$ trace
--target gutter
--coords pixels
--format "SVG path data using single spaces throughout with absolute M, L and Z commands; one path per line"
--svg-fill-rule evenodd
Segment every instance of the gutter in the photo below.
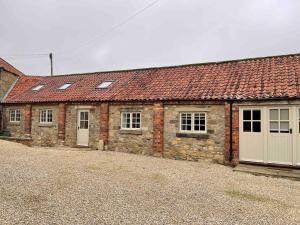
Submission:
M 233 115 L 233 101 L 231 101 L 229 102 L 230 106 L 230 140 L 229 155 L 229 162 L 232 162 L 233 158 L 234 158 L 233 153 L 233 117 L 232 119 Z

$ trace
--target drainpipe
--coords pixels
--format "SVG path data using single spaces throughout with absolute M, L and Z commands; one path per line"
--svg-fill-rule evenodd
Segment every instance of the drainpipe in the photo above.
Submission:
M 233 101 L 231 101 L 229 102 L 230 106 L 230 141 L 229 156 L 229 161 L 230 163 L 233 159 L 234 158 L 233 153 L 233 117 L 232 119 L 233 115 Z

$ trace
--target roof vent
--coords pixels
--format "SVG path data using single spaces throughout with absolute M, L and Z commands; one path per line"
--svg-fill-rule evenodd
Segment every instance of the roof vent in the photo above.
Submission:
M 34 91 L 38 91 L 42 89 L 45 85 L 41 84 L 39 85 L 38 85 L 31 89 Z
M 110 80 L 108 81 L 104 81 L 97 86 L 97 89 L 105 89 L 109 87 L 113 82 L 114 84 L 114 81 Z

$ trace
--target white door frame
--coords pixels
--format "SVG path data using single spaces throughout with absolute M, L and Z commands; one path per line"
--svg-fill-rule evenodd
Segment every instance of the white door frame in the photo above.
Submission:
M 300 164 L 300 140 L 299 125 L 300 111 L 299 113 L 300 106 L 292 105 L 266 105 L 246 106 L 239 105 L 239 147 L 240 145 L 239 153 L 240 151 L 239 157 L 240 161 L 258 162 L 268 164 L 268 163 L 299 166 Z M 277 135 L 269 132 L 269 109 L 282 109 L 287 107 L 290 111 L 289 117 L 290 127 L 292 130 L 292 134 L 288 133 L 282 133 L 282 135 L 286 135 L 290 140 L 287 146 L 288 150 L 292 156 L 292 159 L 289 158 L 288 162 L 282 162 L 284 163 L 276 162 L 272 162 L 269 158 L 270 156 L 268 150 L 271 147 L 270 138 L 271 135 Z M 243 132 L 243 110 L 249 109 L 261 109 L 261 133 L 253 133 Z M 258 158 L 251 159 L 252 155 L 247 153 L 251 147 L 257 148 L 255 147 L 261 146 L 261 150 L 264 153 L 257 151 Z M 262 139 L 257 136 L 260 134 Z M 288 135 L 292 135 L 289 138 Z M 256 151 L 258 149 L 253 149 Z M 280 136 L 280 133 L 277 134 Z M 253 137 L 253 140 L 250 138 Z
M 76 125 L 77 131 L 77 141 L 76 141 L 78 146 L 85 146 L 85 147 L 89 146 L 89 134 L 90 114 L 90 110 L 88 109 L 80 109 L 78 110 L 77 111 L 77 127 Z M 87 118 L 82 118 L 81 117 L 82 113 L 88 113 L 87 114 Z M 82 115 L 85 117 L 86 117 L 86 114 Z

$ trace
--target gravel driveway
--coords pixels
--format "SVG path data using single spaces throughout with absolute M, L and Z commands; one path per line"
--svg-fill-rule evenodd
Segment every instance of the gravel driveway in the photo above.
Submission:
M 296 224 L 300 224 L 300 182 L 285 179 L 271 178 L 235 172 L 232 172 L 231 168 L 203 161 L 197 162 L 180 161 L 114 152 L 88 151 L 76 150 L 69 148 L 31 148 L 18 144 L 0 140 L 0 224 L 169 224 Z

